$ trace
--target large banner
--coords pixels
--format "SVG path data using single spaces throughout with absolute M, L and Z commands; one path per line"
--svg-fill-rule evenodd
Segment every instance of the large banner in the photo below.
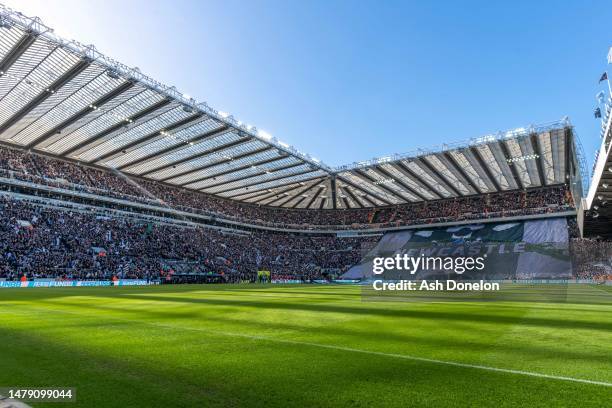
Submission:
M 341 277 L 345 279 L 362 279 L 372 277 L 376 258 L 389 258 L 406 255 L 411 258 L 423 257 L 459 260 L 469 258 L 481 259 L 484 267 L 462 273 L 462 279 L 486 279 L 490 280 L 513 279 L 563 279 L 572 277 L 572 267 L 569 255 L 569 242 L 567 222 L 565 218 L 548 218 L 550 219 L 504 223 L 488 223 L 396 232 L 385 234 L 374 248 L 361 261 Z M 385 279 L 451 279 L 457 275 L 456 261 L 451 268 L 436 266 L 417 270 L 410 274 L 390 268 L 384 272 Z

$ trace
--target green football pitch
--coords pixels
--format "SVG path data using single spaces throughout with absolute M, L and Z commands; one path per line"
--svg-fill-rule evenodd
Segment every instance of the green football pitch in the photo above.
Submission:
M 542 286 L 531 290 L 539 295 L 528 300 L 498 301 L 363 301 L 359 286 L 172 285 L 151 287 L 0 289 L 0 387 L 71 387 L 77 390 L 77 403 L 29 403 L 35 407 L 206 407 L 271 406 L 288 407 L 347 406 L 351 407 L 406 406 L 557 406 L 600 407 L 612 405 L 612 287 L 599 286 Z

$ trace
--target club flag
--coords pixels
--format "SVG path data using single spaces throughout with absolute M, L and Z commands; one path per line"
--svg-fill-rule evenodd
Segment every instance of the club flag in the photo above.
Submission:
M 594 113 L 594 117 L 596 118 L 600 118 L 602 117 L 601 110 L 598 106 L 596 109 L 595 107 Z
M 603 73 L 600 78 L 599 83 L 601 83 L 603 81 L 608 79 L 607 71 Z

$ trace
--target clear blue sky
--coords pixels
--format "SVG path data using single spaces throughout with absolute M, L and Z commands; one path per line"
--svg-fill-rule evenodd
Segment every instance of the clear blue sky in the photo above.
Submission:
M 498 131 L 570 117 L 582 139 L 590 163 L 599 144 L 599 123 L 592 115 L 601 72 L 612 67 L 606 64 L 607 51 L 612 44 L 612 6 L 603 1 L 460 1 L 263 1 L 255 0 L 207 1 L 167 0 L 149 1 L 57 1 L 0 0 L 8 5 L 27 14 L 39 16 L 62 35 L 96 45 L 99 50 L 213 106 L 260 128 L 331 165 L 336 165 L 482 135 Z

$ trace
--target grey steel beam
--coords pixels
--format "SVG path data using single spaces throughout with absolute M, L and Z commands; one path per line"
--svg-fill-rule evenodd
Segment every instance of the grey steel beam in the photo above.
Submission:
M 125 152 L 132 148 L 139 147 L 146 144 L 150 140 L 162 136 L 162 132 L 168 132 L 188 125 L 202 118 L 203 114 L 198 113 L 173 123 L 159 130 L 143 136 L 125 145 L 118 147 L 91 160 L 94 163 L 98 163 Z M 119 170 L 127 166 L 123 165 L 118 168 Z
M 223 181 L 213 184 L 205 186 L 198 190 L 205 190 L 217 187 L 223 185 L 245 180 L 265 175 L 266 174 L 270 174 L 275 172 L 284 170 L 300 166 L 305 163 L 300 162 L 293 163 L 274 169 L 270 170 L 266 170 L 233 179 Z M 195 184 L 192 182 L 188 184 Z
M 394 179 L 396 182 L 413 195 L 424 201 L 428 200 L 427 199 L 397 177 L 390 173 L 379 165 L 379 166 L 374 167 L 373 170 L 378 172 L 382 174 L 383 176 Z
M 292 206 L 291 207 L 291 208 L 295 208 L 303 201 L 308 197 L 302 196 L 301 196 L 296 203 Z
M 266 190 L 250 196 L 247 198 L 239 200 L 239 201 L 243 201 L 246 203 L 251 203 L 245 200 L 248 200 L 266 195 L 266 196 L 270 194 L 270 192 Z
M 373 207 L 376 208 L 377 206 L 377 204 L 373 201 L 366 195 L 367 196 L 361 196 L 362 199 L 368 203 Z M 348 192 L 348 189 L 347 190 Z
M 300 191 L 292 195 L 288 195 L 285 197 L 280 197 L 266 204 L 266 205 L 271 206 L 276 206 L 281 207 L 288 202 L 289 202 L 294 199 L 301 194 L 303 194 L 310 189 L 314 187 L 317 183 L 315 183 L 311 185 L 310 186 L 306 185 L 298 187 L 292 189 L 294 190 L 302 188 Z M 273 204 L 276 203 L 278 204 Z
M 291 208 L 295 208 L 306 198 L 308 197 L 304 195 L 319 185 L 320 181 L 317 181 L 309 186 L 304 190 L 297 194 L 302 196 L 295 204 L 291 206 Z M 278 205 L 281 206 L 295 198 L 295 196 L 292 196 L 291 199 Z
M 564 128 L 564 134 L 565 148 L 564 150 L 565 154 L 565 183 L 570 183 L 571 171 L 570 173 L 571 154 L 570 156 L 572 145 L 571 131 L 569 127 Z
M 56 92 L 59 89 L 72 80 L 86 69 L 92 62 L 88 60 L 81 60 L 54 81 L 49 87 L 41 92 L 9 118 L 0 126 L 0 135 L 15 124 L 35 108 Z
M 415 159 L 416 165 L 421 164 L 431 173 L 430 176 L 433 175 L 437 182 L 442 185 L 445 189 L 453 194 L 459 198 L 463 195 L 451 185 L 428 161 L 423 158 L 419 157 Z
M 209 194 L 221 194 L 232 191 L 250 187 L 255 186 L 259 184 L 268 183 L 270 182 L 298 176 L 319 171 L 319 169 L 315 169 L 309 168 L 310 169 L 296 173 L 285 175 L 274 177 L 270 179 L 263 181 L 259 181 L 240 186 L 236 187 L 233 187 L 215 192 Z M 198 191 L 206 190 L 212 187 L 207 187 L 205 189 L 201 189 Z
M 499 143 L 500 146 L 505 159 L 509 166 L 516 185 L 519 188 L 525 188 L 523 181 L 520 177 L 516 168 L 515 162 L 512 161 L 511 155 L 505 141 L 501 140 Z M 519 147 L 520 149 L 520 144 Z
M 343 203 L 346 209 L 351 209 L 351 208 L 348 201 L 346 197 L 341 197 Z
M 393 203 L 382 197 L 377 194 L 371 192 L 359 186 L 346 178 L 342 176 L 338 175 L 337 177 L 343 181 L 346 184 L 366 194 L 371 196 L 384 203 L 388 205 L 392 205 Z M 368 200 L 366 201 L 368 201 L 372 203 L 372 201 Z
M 65 157 L 68 156 L 101 139 L 127 126 L 127 122 L 121 122 L 112 126 L 105 130 L 100 132 L 70 148 L 61 154 Z M 137 123 L 140 119 L 169 104 L 171 100 L 167 99 L 164 99 L 149 107 L 142 110 L 129 118 L 132 124 Z
M 385 191 L 396 198 L 404 202 L 410 202 L 409 200 L 399 193 L 383 184 L 375 184 L 379 181 L 372 177 L 364 171 L 360 169 L 355 169 L 355 173 L 368 181 L 373 184 L 377 187 Z
M 341 188 L 341 190 L 346 192 L 352 199 L 355 204 L 361 208 L 363 208 L 363 206 L 361 203 L 349 188 Z
M 256 200 L 254 201 L 248 201 L 248 203 L 255 204 L 275 196 L 277 197 L 282 194 L 284 194 L 285 191 L 289 191 L 292 189 L 289 189 L 278 192 L 267 193 Z
M 14 63 L 20 58 L 29 47 L 33 44 L 37 37 L 38 36 L 31 32 L 26 32 L 5 56 L 3 60 L 0 63 L 0 72 L 5 73 L 9 70 Z M 0 77 L 2 76 L 0 73 Z
M 331 178 L 331 189 L 333 210 L 337 208 L 336 198 L 337 200 L 336 183 L 336 179 L 335 175 L 332 175 Z
M 435 188 L 420 177 L 406 165 L 399 161 L 391 164 L 394 168 L 405 176 L 409 178 L 414 182 L 421 188 L 425 190 L 436 199 L 442 198 Z
M 171 168 L 175 168 L 179 165 L 206 156 L 213 154 L 217 154 L 225 150 L 231 149 L 237 146 L 241 146 L 250 142 L 250 140 L 244 139 L 239 139 L 204 151 L 199 153 L 193 154 L 189 156 L 183 158 L 151 169 L 139 174 L 140 177 L 155 173 L 159 171 L 165 170 Z M 192 181 L 184 185 L 186 185 L 195 183 Z M 217 164 L 220 162 L 216 162 L 213 164 Z M 175 177 L 174 175 L 169 178 Z M 230 159 L 227 160 L 231 161 Z
M 442 153 L 447 160 L 447 161 L 453 168 L 458 174 L 460 174 L 467 184 L 471 187 L 474 192 L 478 194 L 482 192 L 472 180 L 459 163 L 458 163 L 449 151 Z
M 493 185 L 497 192 L 502 192 L 501 188 L 499 184 L 491 172 L 488 166 L 485 162 L 477 148 L 471 147 L 470 149 L 478 163 L 479 164 L 489 180 Z
M 166 181 L 195 173 L 214 167 L 247 157 L 269 151 L 274 149 L 268 145 L 262 148 L 251 152 L 240 154 L 230 159 L 224 159 L 217 162 L 207 164 L 181 172 L 177 174 L 169 176 L 159 180 L 160 181 Z M 217 173 L 194 180 L 180 184 L 182 186 L 205 180 L 210 178 L 214 178 L 231 173 L 244 170 L 254 165 L 254 166 L 265 164 L 285 158 L 287 156 L 278 156 L 276 157 L 256 162 Z
M 287 192 L 291 191 L 296 188 L 294 184 L 298 184 L 301 182 L 295 182 L 296 181 L 283 185 L 285 186 L 289 185 L 290 187 L 283 189 L 279 191 L 267 191 L 271 189 L 269 188 L 263 189 L 260 191 L 265 191 L 269 193 L 255 201 L 249 202 L 252 203 L 257 203 L 261 201 L 263 201 L 270 198 L 271 197 L 278 196 Z M 279 188 L 277 187 L 279 186 L 275 187 L 273 188 Z
M 306 209 L 310 209 L 311 205 L 313 204 L 324 189 L 324 187 L 319 186 L 319 187 L 313 196 L 308 202 L 306 206 L 304 208 Z
M 54 135 L 60 133 L 64 129 L 84 117 L 91 112 L 95 110 L 95 107 L 103 106 L 106 103 L 133 87 L 135 83 L 131 81 L 127 81 L 105 95 L 93 102 L 88 106 L 84 108 L 50 130 L 41 135 L 24 147 L 27 149 L 34 148 L 38 145 Z
M 238 139 L 227 143 L 223 144 L 213 148 L 208 149 L 204 151 L 190 155 L 181 159 L 168 163 L 161 165 L 145 171 L 139 174 L 141 176 L 145 176 L 157 172 L 171 168 L 174 168 L 179 165 L 190 161 L 195 160 L 208 155 L 215 154 L 234 147 L 246 144 L 251 141 L 247 139 Z M 186 149 L 187 147 L 181 145 L 179 150 Z M 178 146 L 174 145 L 173 147 L 175 148 Z M 123 165 L 121 168 L 125 168 Z
M 542 187 L 546 185 L 546 178 L 543 166 L 544 157 L 540 149 L 538 139 L 538 134 L 533 133 L 530 138 L 532 145 L 533 150 L 538 157 L 536 161 L 538 172 L 538 177 L 540 184 Z
M 177 145 L 173 145 L 145 156 L 141 158 L 120 166 L 119 169 L 121 170 L 152 160 L 156 159 L 165 155 L 185 149 L 189 143 L 197 143 L 207 139 L 211 139 L 229 130 L 227 126 L 220 127 L 222 128 L 203 133 L 184 142 Z M 157 171 L 179 164 L 177 161 L 172 163 L 149 170 L 141 174 L 149 174 L 155 171 Z M 200 153 L 195 155 L 189 156 L 189 160 L 200 157 Z
M 292 181 L 279 184 L 272 187 L 267 187 L 250 191 L 248 192 L 244 192 L 236 194 L 232 194 L 224 198 L 232 199 L 250 194 L 254 192 L 267 191 L 272 189 L 291 185 L 291 186 L 295 186 L 296 184 L 303 183 L 314 180 L 320 180 L 324 179 L 324 176 L 319 175 L 315 176 L 309 178 L 297 181 Z M 247 198 L 243 200 L 249 200 Z M 296 187 L 292 187 L 289 189 L 294 188 Z M 245 189 L 248 190 L 248 187 Z M 217 194 L 219 193 L 214 193 Z M 237 199 L 240 200 L 242 199 Z

